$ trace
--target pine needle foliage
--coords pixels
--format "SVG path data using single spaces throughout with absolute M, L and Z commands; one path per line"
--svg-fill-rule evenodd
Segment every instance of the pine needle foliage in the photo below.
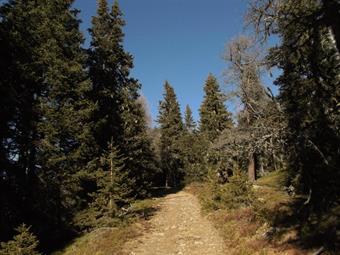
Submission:
M 204 87 L 205 96 L 200 108 L 200 124 L 199 128 L 200 132 L 206 135 L 211 142 L 218 137 L 218 136 L 223 130 L 232 126 L 231 114 L 227 110 L 224 104 L 223 96 L 220 90 L 219 85 L 216 78 L 211 74 L 209 74 Z
M 11 241 L 5 242 L 0 243 L 0 254 L 3 255 L 37 255 L 41 254 L 37 251 L 37 247 L 39 244 L 39 242 L 35 235 L 30 232 L 30 227 L 29 227 L 24 224 L 21 225 L 15 229 L 17 233 Z
M 160 102 L 159 107 L 159 112 L 158 121 L 161 134 L 160 143 L 160 150 L 161 158 L 162 170 L 164 174 L 165 182 L 166 186 L 177 186 L 181 180 L 183 176 L 183 161 L 181 153 L 182 153 L 180 145 L 182 135 L 183 137 L 184 127 L 181 115 L 180 108 L 175 92 L 172 86 L 166 81 L 164 85 L 164 99 Z

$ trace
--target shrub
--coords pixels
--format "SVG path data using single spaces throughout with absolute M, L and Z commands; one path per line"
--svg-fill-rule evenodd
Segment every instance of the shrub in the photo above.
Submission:
M 250 206 L 254 200 L 254 196 L 252 188 L 252 184 L 249 182 L 246 174 L 238 170 L 235 170 L 232 176 L 230 176 L 227 183 L 221 184 L 218 181 L 218 177 L 209 171 L 208 182 L 201 197 L 205 208 L 214 210 L 227 208 L 229 209 L 233 209 Z
M 0 245 L 0 255 L 37 255 L 41 254 L 37 251 L 37 247 L 39 243 L 39 242 L 35 235 L 33 235 L 30 231 L 30 227 L 29 227 L 24 224 L 21 224 L 16 230 L 18 234 L 14 236 L 13 240 L 11 240 L 7 242 L 2 242 Z

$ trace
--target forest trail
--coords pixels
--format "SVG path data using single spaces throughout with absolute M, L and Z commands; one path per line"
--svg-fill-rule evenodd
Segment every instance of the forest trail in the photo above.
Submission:
M 181 191 L 177 193 L 168 195 L 163 198 L 159 206 L 159 210 L 149 221 L 150 230 L 145 229 L 145 233 L 141 236 L 127 243 L 124 250 L 128 255 L 212 255 L 210 254 L 218 255 L 223 254 L 223 241 L 217 231 L 207 219 L 201 215 L 199 200 L 193 195 L 185 191 Z

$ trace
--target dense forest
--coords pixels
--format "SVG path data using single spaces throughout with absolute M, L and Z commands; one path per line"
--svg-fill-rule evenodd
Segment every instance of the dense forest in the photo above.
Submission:
M 253 207 L 261 219 L 273 225 L 284 223 L 297 225 L 300 245 L 320 247 L 328 252 L 338 252 L 340 247 L 340 19 L 340 0 L 251 0 L 244 21 L 251 35 L 239 36 L 227 44 L 224 57 L 226 65 L 225 77 L 226 83 L 223 87 L 213 74 L 209 74 L 203 87 L 204 97 L 199 110 L 200 118 L 196 123 L 189 104 L 183 115 L 174 89 L 168 81 L 164 82 L 164 97 L 159 104 L 159 114 L 155 128 L 150 126 L 139 81 L 130 75 L 134 58 L 123 47 L 125 22 L 117 0 L 112 6 L 105 0 L 98 0 L 97 14 L 92 18 L 91 41 L 88 48 L 84 48 L 84 39 L 80 29 L 79 11 L 73 8 L 73 0 L 8 0 L 0 5 L 0 200 L 0 255 L 16 254 L 29 255 L 51 253 L 76 236 L 102 227 L 113 226 L 124 217 L 132 202 L 152 196 L 156 187 L 179 187 L 198 182 L 205 185 L 205 203 L 213 209 L 226 208 Z M 281 211 L 266 212 L 253 191 L 257 178 L 280 172 L 282 187 L 291 198 L 289 214 Z M 281 70 L 274 83 L 280 91 L 276 95 L 262 83 L 262 76 L 274 68 Z M 240 106 L 237 112 L 228 111 L 229 102 L 236 102 Z M 277 46 L 268 46 L 267 41 L 272 37 L 278 38 Z

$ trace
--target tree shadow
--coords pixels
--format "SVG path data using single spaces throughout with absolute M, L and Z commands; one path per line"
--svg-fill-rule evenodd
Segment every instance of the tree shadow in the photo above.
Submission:
M 303 199 L 297 199 L 293 202 L 287 203 L 280 206 L 285 206 L 289 210 L 275 210 L 272 212 L 272 228 L 273 232 L 269 239 L 280 239 L 288 233 L 295 233 L 295 235 L 288 239 L 286 243 L 297 247 L 306 250 L 312 249 L 326 251 L 330 254 L 339 254 L 340 248 L 340 206 L 338 206 L 328 210 L 315 210 L 315 207 L 311 204 L 306 205 L 306 201 Z
M 182 184 L 175 187 L 153 187 L 150 192 L 150 196 L 154 198 L 159 198 L 164 197 L 170 194 L 174 194 L 184 189 L 186 185 Z

